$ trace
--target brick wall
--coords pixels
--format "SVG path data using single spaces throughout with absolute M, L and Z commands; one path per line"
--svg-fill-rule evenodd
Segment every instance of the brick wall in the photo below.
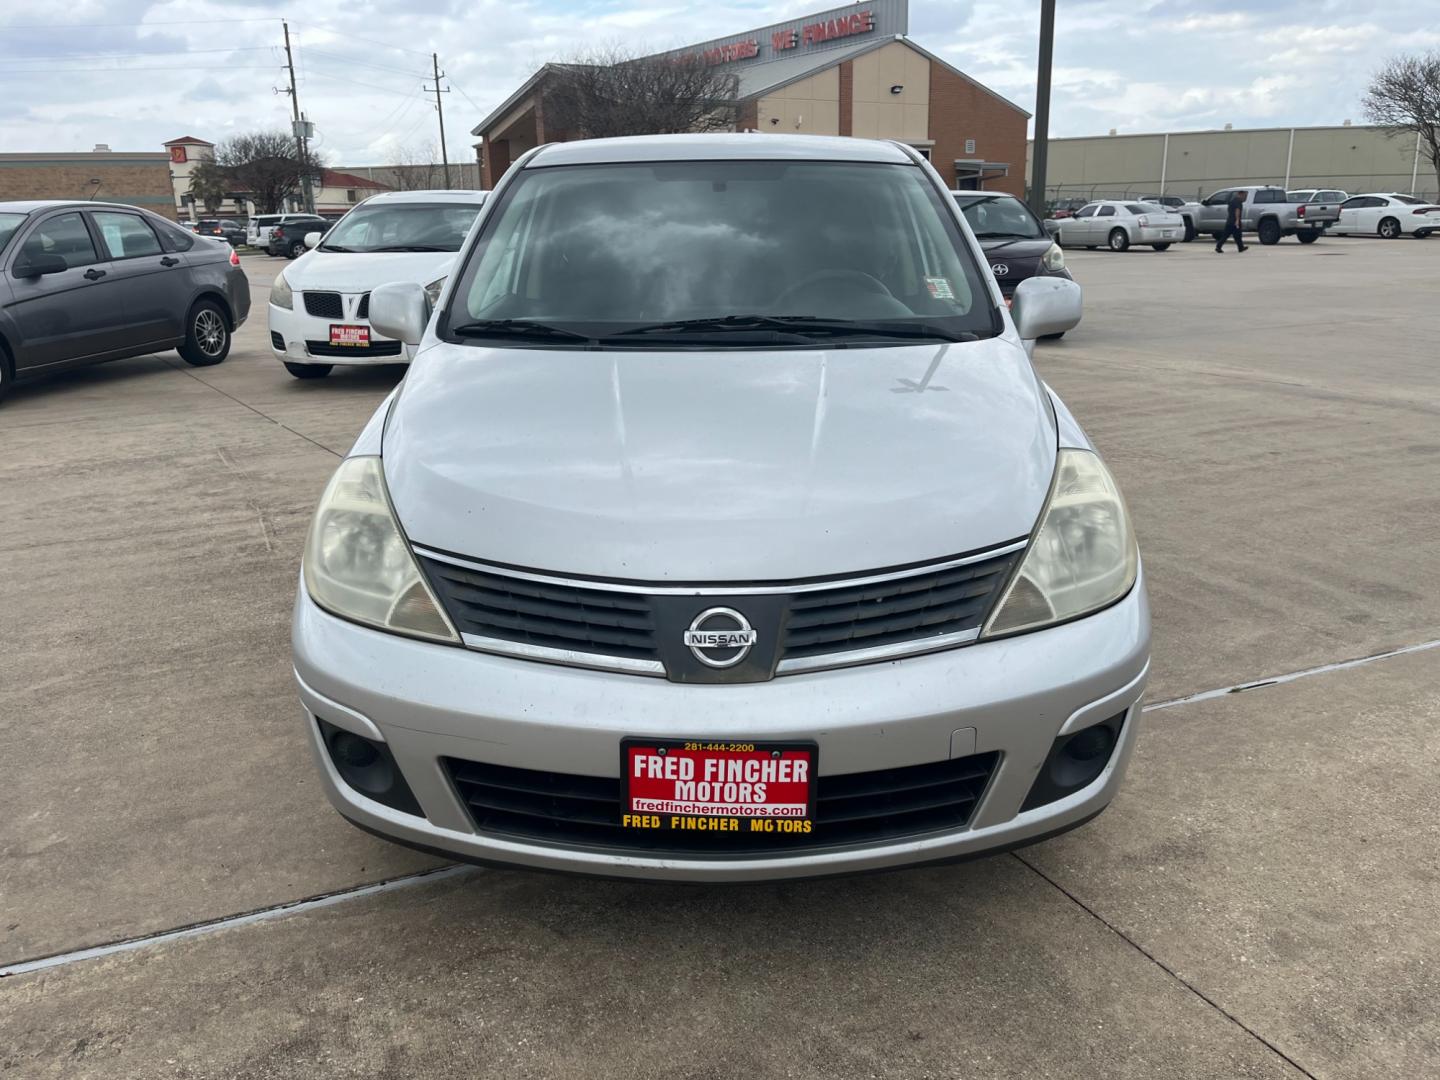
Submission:
M 934 141 L 932 163 L 950 188 L 954 188 L 956 181 L 954 160 L 972 157 L 997 162 L 1007 162 L 1010 168 L 1008 177 L 985 181 L 985 189 L 1003 191 L 1023 197 L 1026 154 L 1027 117 L 939 64 L 931 63 L 929 114 L 930 136 Z M 965 153 L 965 139 L 975 139 L 974 154 Z
M 89 199 L 93 196 L 96 201 L 133 204 L 174 220 L 176 212 L 167 156 L 163 154 L 0 154 L 0 201 L 34 199 Z M 101 180 L 98 190 L 92 180 Z

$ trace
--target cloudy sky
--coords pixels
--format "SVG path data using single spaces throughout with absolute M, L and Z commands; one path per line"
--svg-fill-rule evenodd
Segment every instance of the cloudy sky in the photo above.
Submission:
M 236 132 L 288 124 L 289 98 L 271 91 L 284 85 L 281 19 L 290 21 L 302 105 L 317 126 L 319 148 L 335 164 L 380 164 L 437 141 L 435 109 L 424 93 L 433 49 L 448 73 L 445 115 L 451 158 L 473 160 L 469 129 L 545 60 L 570 57 L 601 44 L 658 51 L 825 8 L 825 0 L 689 4 L 672 0 L 77 0 L 61 5 L 0 4 L 0 152 L 88 150 L 101 141 L 118 150 L 157 150 L 164 140 L 190 134 L 217 142 Z M 1440 47 L 1435 0 L 1391 0 L 1382 8 L 1351 0 L 1059 0 L 1052 135 L 1159 130 L 1361 122 L 1358 100 L 1370 71 L 1394 51 Z M 910 35 L 920 44 L 1032 111 L 1039 0 L 911 0 Z

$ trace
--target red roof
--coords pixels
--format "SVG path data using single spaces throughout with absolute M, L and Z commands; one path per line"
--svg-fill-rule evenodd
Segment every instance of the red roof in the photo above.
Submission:
M 391 191 L 389 186 L 364 177 L 349 173 L 326 169 L 322 171 L 321 182 L 324 187 L 364 188 Z
M 191 144 L 207 146 L 213 146 L 216 144 L 191 136 L 187 136 L 172 140 L 161 144 L 167 146 L 182 144 Z

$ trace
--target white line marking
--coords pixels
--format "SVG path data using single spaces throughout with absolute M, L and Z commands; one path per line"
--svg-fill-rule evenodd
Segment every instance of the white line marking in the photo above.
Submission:
M 208 921 L 176 929 L 14 963 L 0 968 L 0 978 L 21 975 L 208 934 L 213 932 L 267 921 L 286 915 L 316 910 L 353 900 L 474 873 L 477 868 L 467 865 L 448 865 L 384 881 Z M 1360 666 L 1406 654 L 1440 648 L 1440 638 L 1369 656 L 1332 663 L 1143 706 L 1144 713 L 1294 681 L 1306 677 Z
M 1143 707 L 1143 713 L 1216 698 L 1228 695 L 1290 682 L 1306 677 L 1366 665 L 1378 661 L 1410 653 L 1424 651 L 1440 647 L 1440 638 L 1364 657 L 1341 661 L 1239 684 L 1233 686 L 1201 692 L 1183 697 L 1150 704 Z
M 444 880 L 473 872 L 476 868 L 466 865 L 448 865 L 372 884 L 338 891 L 321 896 L 277 905 L 242 914 L 224 917 L 176 929 L 15 963 L 0 968 L 0 978 L 35 972 L 207 934 L 217 931 L 267 921 L 280 916 L 311 911 L 359 898 L 395 891 L 419 884 Z

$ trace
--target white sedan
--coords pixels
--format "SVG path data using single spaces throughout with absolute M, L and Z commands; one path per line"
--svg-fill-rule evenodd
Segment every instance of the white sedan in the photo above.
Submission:
M 1331 234 L 1377 236 L 1386 239 L 1393 239 L 1408 233 L 1419 239 L 1440 231 L 1440 206 L 1405 194 L 1392 193 L 1356 195 L 1341 204 L 1339 220 L 1330 229 Z
M 1063 246 L 1094 248 L 1104 245 L 1117 252 L 1124 252 L 1132 245 L 1147 245 L 1158 251 L 1164 251 L 1174 242 L 1182 241 L 1185 236 L 1184 218 L 1156 204 L 1115 200 L 1101 200 L 1088 204 L 1077 211 L 1073 218 L 1062 219 L 1056 240 Z
M 268 321 L 272 352 L 292 376 L 303 380 L 327 376 L 336 364 L 351 365 L 409 363 L 415 349 L 373 331 L 369 321 L 370 290 L 378 285 L 407 280 L 423 286 L 434 304 L 486 195 L 479 191 L 384 192 L 355 207 L 322 237 L 317 231 L 304 237 L 306 246 L 313 248 L 278 274 L 269 292 Z

